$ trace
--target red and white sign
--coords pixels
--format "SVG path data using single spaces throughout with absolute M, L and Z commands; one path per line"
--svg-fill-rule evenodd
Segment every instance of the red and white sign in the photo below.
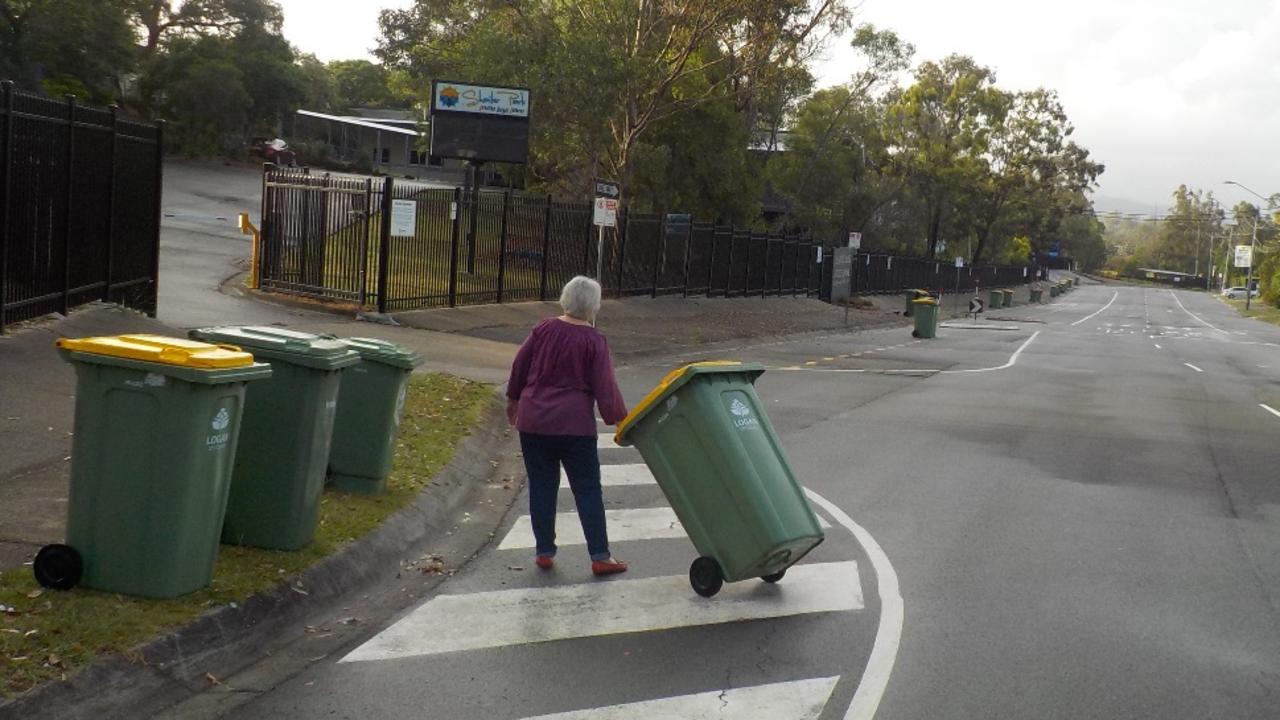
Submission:
M 595 225 L 603 227 L 616 227 L 617 221 L 618 200 L 609 198 L 597 197 L 594 204 L 594 210 L 593 221 Z

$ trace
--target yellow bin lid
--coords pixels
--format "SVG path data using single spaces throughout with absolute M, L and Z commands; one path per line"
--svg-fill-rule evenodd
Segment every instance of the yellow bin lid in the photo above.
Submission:
M 115 336 L 104 336 L 75 339 L 61 338 L 56 343 L 57 347 L 63 350 L 199 369 L 217 369 L 247 367 L 254 364 L 253 355 L 233 345 L 217 345 L 180 338 L 147 334 L 127 334 Z
M 687 364 L 670 372 L 660 381 L 656 387 L 645 396 L 617 426 L 615 441 L 621 444 L 631 427 L 670 392 L 696 373 L 711 371 L 734 371 L 763 372 L 763 368 L 755 364 L 748 364 L 737 361 L 704 361 Z

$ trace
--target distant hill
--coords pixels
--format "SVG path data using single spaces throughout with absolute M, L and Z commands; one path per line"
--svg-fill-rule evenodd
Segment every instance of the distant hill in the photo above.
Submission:
M 1126 214 L 1159 215 L 1167 212 L 1166 204 L 1143 203 L 1124 198 L 1119 198 L 1102 195 L 1093 195 L 1092 199 L 1096 213 L 1119 213 Z

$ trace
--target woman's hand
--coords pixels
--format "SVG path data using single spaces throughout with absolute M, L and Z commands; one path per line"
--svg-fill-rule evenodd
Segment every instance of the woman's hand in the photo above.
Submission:
M 509 424 L 514 427 L 516 424 L 518 412 L 518 400 L 508 399 L 506 407 L 506 413 Z

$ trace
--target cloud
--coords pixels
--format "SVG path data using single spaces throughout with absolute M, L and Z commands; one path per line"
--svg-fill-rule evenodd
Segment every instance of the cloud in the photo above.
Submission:
M 1057 90 L 1076 129 L 1075 139 L 1108 167 L 1100 182 L 1102 193 L 1164 207 L 1173 189 L 1183 182 L 1234 200 L 1236 190 L 1222 187 L 1223 179 L 1237 179 L 1264 193 L 1280 192 L 1280 20 L 1280 3 L 1257 0 L 1220 0 L 1210 6 L 1200 1 L 1082 0 L 1068 5 L 1010 0 L 972 0 L 966 3 L 889 0 L 864 0 L 857 20 L 892 29 L 918 47 L 917 60 L 936 59 L 956 51 L 994 68 L 1002 88 L 1025 89 L 1042 86 Z M 849 74 L 853 54 L 842 44 L 832 48 L 827 62 L 818 67 L 822 85 L 840 82 Z

